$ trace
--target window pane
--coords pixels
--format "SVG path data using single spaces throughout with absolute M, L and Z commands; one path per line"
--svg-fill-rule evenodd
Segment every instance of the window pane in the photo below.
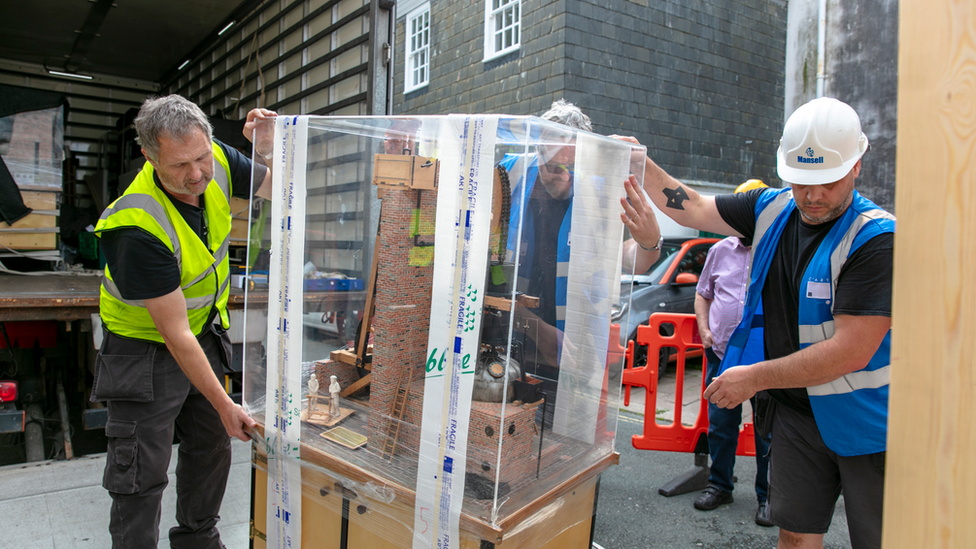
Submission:
M 429 9 L 424 9 L 421 13 L 409 18 L 408 25 L 409 32 L 407 38 L 407 72 L 406 85 L 407 91 L 425 85 L 428 81 L 428 68 L 429 60 L 428 51 L 430 40 L 430 16 Z

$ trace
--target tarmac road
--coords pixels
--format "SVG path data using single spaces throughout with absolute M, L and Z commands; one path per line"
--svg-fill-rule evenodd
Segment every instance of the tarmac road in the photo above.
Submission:
M 736 549 L 775 548 L 778 528 L 764 528 L 753 523 L 757 504 L 753 486 L 756 470 L 754 458 L 738 457 L 735 471 L 739 481 L 734 492 L 735 502 L 712 511 L 699 511 L 692 507 L 698 492 L 669 497 L 658 495 L 658 488 L 693 465 L 693 454 L 636 450 L 631 443 L 631 437 L 642 432 L 643 416 L 622 409 L 616 437 L 616 449 L 620 454 L 620 465 L 612 467 L 602 474 L 598 504 L 594 543 L 605 549 L 699 548 Z M 825 549 L 850 549 L 845 507 L 842 496 L 836 506 L 833 522 L 824 542 Z

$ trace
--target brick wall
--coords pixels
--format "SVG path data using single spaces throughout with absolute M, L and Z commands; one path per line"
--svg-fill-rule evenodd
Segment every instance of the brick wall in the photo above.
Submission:
M 394 114 L 497 113 L 524 115 L 544 113 L 553 100 L 563 97 L 579 106 L 592 118 L 595 133 L 633 135 L 649 147 L 652 158 L 679 179 L 736 184 L 754 176 L 775 183 L 775 153 L 783 123 L 786 8 L 784 0 L 704 1 L 622 0 L 618 2 L 522 0 L 522 39 L 520 51 L 483 64 L 484 3 L 431 0 L 431 29 L 430 85 L 404 96 L 404 18 L 398 20 L 394 106 Z
M 410 265 L 409 257 L 415 246 L 411 231 L 414 210 L 417 205 L 417 193 L 421 192 L 421 217 L 432 218 L 436 202 L 436 193 L 431 191 L 389 190 L 384 195 L 379 227 L 378 262 L 376 281 L 375 314 L 373 319 L 374 341 L 370 403 L 373 412 L 370 417 L 369 436 L 371 441 L 380 441 L 385 435 L 387 421 L 401 369 L 407 369 L 408 380 L 423 377 L 426 360 L 433 264 Z M 432 237 L 428 235 L 421 240 L 432 241 Z

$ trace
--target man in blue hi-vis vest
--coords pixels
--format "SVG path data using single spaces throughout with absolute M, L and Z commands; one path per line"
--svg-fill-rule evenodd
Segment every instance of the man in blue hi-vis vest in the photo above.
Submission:
M 644 189 L 657 206 L 681 225 L 742 238 L 753 245 L 750 282 L 742 319 L 730 339 L 720 372 L 703 395 L 720 408 L 732 408 L 756 394 L 768 403 L 756 427 L 772 432 L 770 452 L 770 519 L 780 530 L 778 547 L 821 548 L 839 495 L 843 490 L 852 545 L 855 549 L 880 547 L 888 402 L 892 258 L 895 218 L 853 190 L 869 142 L 852 107 L 832 98 L 818 98 L 797 109 L 785 124 L 778 154 L 778 176 L 790 186 L 782 189 L 759 189 L 736 195 L 702 196 L 669 175 L 648 158 L 643 158 Z M 647 207 L 632 176 L 626 184 L 630 200 L 627 225 L 639 224 Z
M 539 299 L 539 306 L 534 309 L 520 307 L 516 313 L 520 326 L 529 325 L 524 356 L 529 357 L 523 365 L 527 372 L 543 379 L 549 392 L 554 396 L 559 367 L 561 341 L 566 321 L 567 283 L 571 250 L 576 150 L 574 137 L 576 132 L 568 129 L 564 131 L 555 126 L 533 129 L 540 134 L 540 144 L 530 154 L 506 154 L 498 164 L 511 176 L 511 204 L 506 253 L 508 263 L 518 263 L 518 290 Z M 663 239 L 656 221 L 652 218 L 623 243 L 623 268 L 626 273 L 644 273 L 658 260 Z M 591 120 L 578 106 L 561 99 L 555 101 L 540 118 L 577 130 L 592 132 Z M 551 398 L 547 407 L 552 410 L 553 402 Z

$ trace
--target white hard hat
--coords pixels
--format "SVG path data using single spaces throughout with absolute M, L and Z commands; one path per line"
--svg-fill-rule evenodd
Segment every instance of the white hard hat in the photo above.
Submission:
M 823 97 L 813 100 L 798 108 L 786 122 L 777 155 L 777 173 L 784 182 L 802 185 L 817 185 L 834 183 L 847 175 L 868 148 L 868 138 L 862 133 L 859 117 L 852 107 L 836 99 Z

